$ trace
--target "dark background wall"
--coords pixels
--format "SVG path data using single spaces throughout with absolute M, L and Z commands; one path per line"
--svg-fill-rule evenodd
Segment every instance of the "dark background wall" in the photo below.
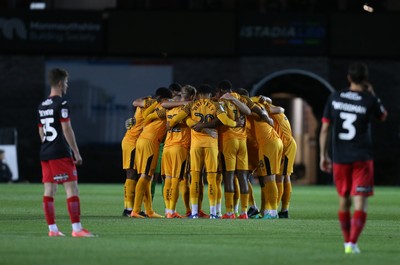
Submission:
M 39 141 L 36 122 L 36 107 L 46 93 L 44 68 L 48 59 L 77 60 L 114 60 L 120 58 L 129 58 L 141 64 L 158 62 L 173 65 L 173 79 L 181 83 L 197 84 L 206 82 L 214 85 L 222 79 L 230 79 L 234 85 L 250 89 L 259 80 L 278 71 L 288 69 L 299 69 L 311 72 L 328 81 L 335 89 L 346 87 L 346 72 L 348 64 L 356 60 L 366 62 L 370 68 L 371 81 L 390 113 L 386 123 L 373 125 L 376 148 L 376 172 L 378 184 L 400 184 L 400 119 L 399 115 L 400 81 L 399 73 L 400 69 L 400 33 L 395 27 L 400 21 L 396 12 L 381 12 L 367 14 L 360 11 L 331 13 L 324 9 L 320 12 L 309 10 L 279 10 L 256 12 L 247 6 L 241 11 L 236 7 L 225 9 L 173 10 L 138 10 L 131 6 L 123 11 L 115 9 L 82 11 L 58 10 L 56 15 L 48 16 L 53 10 L 44 10 L 34 14 L 25 10 L 0 10 L 0 128 L 14 127 L 18 132 L 18 154 L 20 178 L 35 182 L 41 179 L 40 164 L 38 159 Z M 81 182 L 122 182 L 125 176 L 121 168 L 120 143 L 100 143 L 80 147 L 85 162 L 79 171 Z M 33 38 L 33 29 L 37 35 L 43 28 L 32 29 L 32 21 L 43 23 L 76 23 L 82 27 L 55 32 L 64 36 L 73 34 L 76 38 L 55 41 L 51 39 L 39 41 Z M 16 24 L 8 23 L 14 18 L 19 19 L 24 27 L 19 35 Z M 315 93 L 315 100 L 325 101 L 321 94 Z M 47 28 L 45 33 L 56 34 Z M 154 16 L 159 18 L 155 23 Z
M 38 158 L 39 138 L 37 134 L 36 113 L 36 107 L 45 95 L 44 57 L 8 56 L 2 56 L 0 62 L 0 68 L 2 72 L 0 80 L 2 92 L 0 116 L 0 127 L 15 127 L 19 133 L 18 151 L 20 176 L 24 179 L 36 182 L 41 180 L 40 165 Z M 178 80 L 182 83 L 189 83 L 196 84 L 204 82 L 215 84 L 222 79 L 230 79 L 235 85 L 250 88 L 254 81 L 281 69 L 290 68 L 307 69 L 327 79 L 335 88 L 343 88 L 346 84 L 345 76 L 348 64 L 354 60 L 350 59 L 292 58 L 262 57 L 256 59 L 252 58 L 234 59 L 204 59 L 200 60 L 187 58 L 169 59 L 174 69 L 174 80 Z M 400 119 L 399 115 L 400 79 L 397 73 L 400 71 L 400 63 L 392 61 L 371 60 L 367 61 L 370 68 L 371 80 L 377 92 L 388 109 L 389 115 L 387 122 L 380 124 L 373 124 L 374 139 L 376 148 L 376 172 L 378 184 L 399 184 L 399 162 L 400 152 L 399 129 Z M 79 169 L 81 182 L 118 182 L 123 180 L 124 174 L 121 168 L 120 144 L 100 143 L 99 144 L 80 146 L 85 161 L 84 165 Z M 326 101 L 326 97 L 321 99 L 316 93 L 316 100 Z M 216 69 L 216 71 L 209 71 L 209 69 Z

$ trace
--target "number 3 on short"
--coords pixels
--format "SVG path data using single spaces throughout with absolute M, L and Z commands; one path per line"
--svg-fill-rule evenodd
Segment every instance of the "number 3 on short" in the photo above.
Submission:
M 356 122 L 357 117 L 355 114 L 351 113 L 342 112 L 340 113 L 340 117 L 343 121 L 342 126 L 343 129 L 347 130 L 347 132 L 341 133 L 339 133 L 339 139 L 344 140 L 352 140 L 356 134 L 356 129 L 354 125 L 353 124 L 355 120 Z
M 41 119 L 41 123 L 42 123 L 45 136 L 44 139 L 50 142 L 54 140 L 57 136 L 57 132 L 55 128 L 51 126 L 52 125 L 50 124 L 54 122 L 54 118 L 44 118 L 46 119 Z

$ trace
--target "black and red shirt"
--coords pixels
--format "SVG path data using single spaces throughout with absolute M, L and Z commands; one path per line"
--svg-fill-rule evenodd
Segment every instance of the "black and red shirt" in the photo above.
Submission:
M 66 100 L 59 96 L 55 96 L 48 98 L 41 103 L 38 108 L 38 126 L 43 128 L 44 132 L 44 138 L 42 142 L 40 153 L 40 157 L 41 161 L 45 161 L 67 157 L 71 157 L 72 153 L 70 148 L 64 136 L 61 123 L 64 122 L 69 121 L 70 117 L 70 110 L 68 104 Z
M 373 159 L 373 146 L 371 132 L 371 121 L 374 117 L 379 119 L 387 113 L 379 99 L 368 92 L 358 92 L 345 89 L 345 90 L 334 92 L 327 101 L 323 115 L 322 122 L 327 122 L 331 124 L 332 128 L 332 158 L 334 163 L 351 163 L 357 161 L 363 161 Z

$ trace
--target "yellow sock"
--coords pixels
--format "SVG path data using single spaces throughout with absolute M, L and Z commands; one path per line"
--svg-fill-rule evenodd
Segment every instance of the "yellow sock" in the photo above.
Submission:
M 275 181 L 267 181 L 265 187 L 266 185 L 266 189 L 267 193 L 265 194 L 266 196 L 266 202 L 267 208 L 264 210 L 276 210 L 277 208 L 277 203 L 276 205 L 278 194 L 278 190 Z
M 152 195 L 151 191 L 152 181 L 151 179 L 149 182 L 148 180 L 146 191 L 144 195 L 144 201 L 143 199 L 145 210 L 145 212 L 148 214 L 150 214 L 154 212 L 152 206 Z
M 249 194 L 240 194 L 241 208 L 241 213 L 247 212 L 249 198 Z
M 133 209 L 133 206 L 135 194 L 135 190 L 137 181 L 132 179 L 126 179 L 124 186 L 124 209 Z
M 200 189 L 199 185 L 200 179 L 200 172 L 196 171 L 191 171 L 191 175 L 190 192 L 190 201 L 192 205 L 198 205 L 199 203 L 199 195 Z M 199 209 L 201 209 L 200 207 Z
M 282 205 L 281 210 L 287 210 L 289 209 L 290 199 L 291 199 L 292 187 L 291 182 L 284 182 L 284 190 L 282 198 Z
M 282 197 L 284 191 L 284 187 L 283 182 L 276 182 L 278 192 L 277 197 L 277 207 L 279 207 Z
M 233 203 L 234 193 L 232 192 L 226 192 L 224 193 L 225 197 L 225 202 L 226 212 L 229 213 L 234 213 L 234 201 Z
M 170 201 L 171 203 L 170 197 L 171 199 L 170 193 L 171 195 L 171 189 L 172 183 L 171 178 L 165 178 L 163 193 L 164 201 L 166 210 L 167 209 L 171 209 L 170 206 Z
M 217 204 L 219 204 L 219 206 L 222 202 L 222 173 L 220 172 L 219 173 L 218 172 L 216 177 L 217 193 Z
M 256 203 L 254 198 L 254 194 L 253 187 L 250 181 L 248 181 L 249 193 L 249 202 L 248 202 L 250 206 L 256 206 Z
M 133 211 L 137 213 L 139 213 L 141 209 L 142 202 L 146 192 L 148 192 L 148 185 L 149 181 L 145 178 L 144 177 L 140 177 L 136 185 L 135 191 L 135 195 Z
M 182 198 L 186 211 L 187 212 L 191 211 L 190 204 L 189 191 L 189 187 L 187 182 L 188 182 L 187 178 L 184 178 L 186 179 L 180 181 L 180 193 L 182 194 Z
M 238 179 L 235 175 L 234 180 L 234 195 L 233 200 L 234 206 L 238 205 L 239 204 L 240 194 L 240 188 Z
M 202 210 L 202 205 L 204 193 L 204 185 L 203 180 L 200 174 L 199 179 L 199 185 L 198 202 L 198 209 L 199 211 Z
M 217 202 L 217 188 L 216 179 L 217 173 L 207 173 L 208 189 L 208 195 L 210 207 L 212 206 L 216 206 Z
M 171 188 L 170 193 L 171 194 L 170 199 L 170 204 L 169 209 L 174 211 L 176 210 L 176 206 L 179 196 L 179 178 L 172 178 Z
M 266 200 L 267 188 L 265 184 L 264 187 L 261 187 L 261 205 L 260 212 L 262 212 L 267 209 L 267 202 Z

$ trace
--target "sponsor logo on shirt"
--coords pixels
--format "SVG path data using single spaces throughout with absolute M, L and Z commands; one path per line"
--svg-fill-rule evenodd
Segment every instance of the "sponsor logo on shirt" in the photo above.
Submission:
M 42 106 L 47 106 L 52 104 L 53 103 L 52 99 L 49 99 L 45 100 L 43 103 L 42 101 Z
M 359 101 L 363 98 L 357 93 L 353 92 L 342 92 L 341 94 L 340 92 L 340 97 L 349 99 L 350 100 Z

